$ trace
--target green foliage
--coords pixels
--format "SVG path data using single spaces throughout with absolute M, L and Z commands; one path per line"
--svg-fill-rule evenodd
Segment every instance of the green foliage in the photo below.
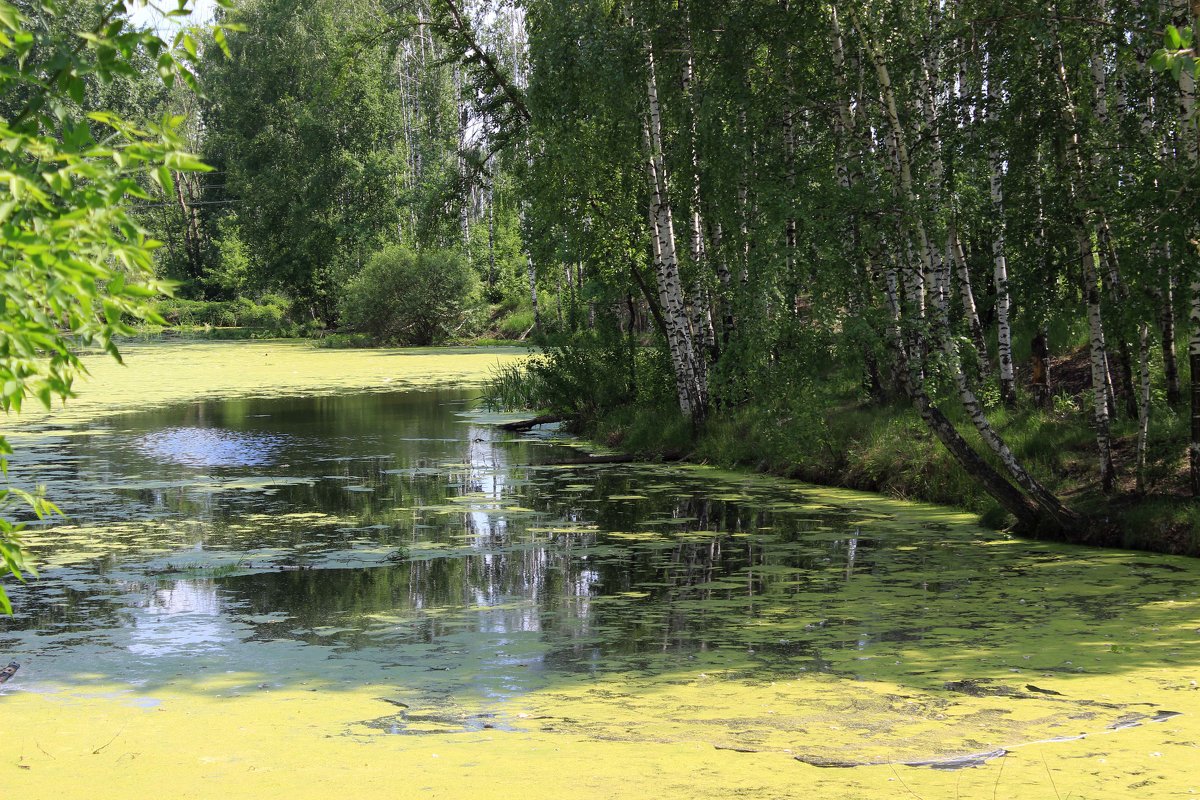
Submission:
M 534 316 L 532 311 L 521 310 L 502 318 L 499 325 L 499 331 L 507 337 L 515 338 L 527 335 L 534 327 Z
M 256 301 L 243 297 L 233 301 L 201 301 L 182 299 L 171 299 L 160 302 L 157 306 L 158 313 L 166 324 L 183 328 L 196 326 L 219 327 L 239 327 L 257 329 L 278 334 L 294 334 L 298 328 L 293 313 L 291 301 L 282 295 L 267 295 Z
M 137 64 L 147 56 L 155 60 L 160 77 L 169 83 L 177 76 L 194 83 L 182 32 L 174 50 L 152 33 L 127 29 L 120 17 L 125 2 L 101 4 L 81 30 L 36 23 L 56 16 L 56 4 L 41 2 L 26 4 L 27 14 L 0 0 L 0 98 L 20 98 L 0 118 L 0 178 L 8 187 L 0 202 L 0 408 L 19 413 L 26 398 L 34 397 L 49 410 L 54 399 L 71 397 L 75 379 L 83 370 L 78 351 L 93 345 L 119 359 L 114 337 L 131 333 L 130 320 L 158 320 L 150 300 L 168 288 L 155 277 L 152 253 L 157 245 L 129 212 L 131 201 L 149 199 L 148 186 L 153 182 L 169 193 L 174 173 L 207 169 L 198 159 L 185 151 L 175 130 L 180 120 L 166 119 L 155 125 L 136 125 L 109 111 L 81 109 L 89 83 L 105 84 L 137 73 Z M 1 572 L 21 576 L 29 567 L 18 536 L 21 525 L 4 520 L 0 528 Z M 9 488 L 0 493 L 0 505 L 21 499 L 38 518 L 58 509 L 38 495 Z M 11 450 L 0 436 L 0 459 Z M 8 609 L 8 600 L 0 588 L 0 605 Z
M 206 158 L 225 171 L 224 193 L 238 201 L 237 237 L 249 250 L 241 263 L 224 230 L 218 243 L 225 242 L 216 281 L 236 282 L 243 266 L 246 272 L 239 290 L 287 290 L 329 323 L 333 321 L 338 284 L 354 274 L 370 253 L 397 230 L 405 171 L 403 115 L 387 46 L 372 34 L 373 45 L 363 44 L 383 9 L 379 4 L 289 0 L 244 0 L 231 15 L 244 29 L 228 37 L 229 59 L 210 47 L 201 72 L 206 93 Z
M 250 290 L 254 276 L 254 269 L 249 248 L 242 237 L 239 223 L 236 214 L 228 214 L 217 221 L 217 233 L 213 241 L 216 257 L 215 263 L 206 277 L 224 296 L 242 296 Z
M 394 244 L 371 256 L 361 271 L 345 285 L 339 304 L 339 315 L 345 327 L 368 333 L 378 342 L 424 345 L 440 342 L 460 329 L 469 319 L 476 282 L 474 275 L 460 254 L 444 250 L 416 251 Z
M 575 336 L 517 364 L 500 369 L 484 389 L 485 403 L 494 408 L 516 408 L 545 409 L 590 420 L 632 405 L 647 410 L 672 407 L 673 401 L 670 366 L 660 349 L 636 347 L 630 352 L 629 343 L 613 336 L 590 333 Z
M 1195 76 L 1200 74 L 1200 65 L 1195 56 L 1193 45 L 1193 30 L 1190 26 L 1180 29 L 1173 25 L 1168 25 L 1164 31 L 1162 47 L 1153 53 L 1148 62 L 1151 69 L 1157 72 L 1170 72 L 1176 81 L 1184 71 Z

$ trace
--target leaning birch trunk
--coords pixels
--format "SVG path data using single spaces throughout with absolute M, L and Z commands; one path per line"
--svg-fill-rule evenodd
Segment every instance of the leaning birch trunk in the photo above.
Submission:
M 924 423 L 969 475 L 980 482 L 988 493 L 1025 528 L 1036 529 L 1041 521 L 1038 512 L 1025 496 L 1002 476 L 967 443 L 952 423 L 928 396 L 919 369 L 908 362 L 901 331 L 901 307 L 896 269 L 890 267 L 886 272 L 885 281 L 889 306 L 889 338 L 899 364 L 904 387 Z
M 939 340 L 956 387 L 960 401 L 980 436 L 996 456 L 1013 479 L 1053 521 L 1054 525 L 1061 531 L 1076 530 L 1082 525 L 1082 518 L 1067 507 L 1028 472 L 1018 460 L 1001 436 L 990 423 L 977 397 L 971 388 L 962 364 L 955 338 L 949 334 L 949 321 L 948 304 L 944 297 L 937 302 L 937 307 L 940 323 L 937 327 Z
M 950 231 L 950 244 L 959 280 L 959 288 L 961 300 L 977 356 L 978 372 L 978 380 L 982 385 L 986 366 L 989 359 L 985 335 L 974 298 L 969 268 L 955 222 Z
M 990 196 L 995 227 L 992 248 L 996 297 L 997 337 L 997 354 L 999 366 L 999 384 L 1001 400 L 1007 407 L 1015 404 L 1015 372 L 1012 351 L 1012 338 L 1010 322 L 1011 302 L 1008 285 L 1002 176 L 1002 158 L 994 135 L 988 156 L 990 172 Z M 993 61 L 994 56 L 989 53 L 988 61 L 986 117 L 994 122 L 1001 101 L 1000 82 Z
M 663 151 L 661 109 L 659 103 L 653 48 L 647 39 L 645 43 L 648 69 L 647 81 L 648 121 L 646 134 L 649 153 L 647 163 L 651 188 L 650 213 L 653 229 L 655 272 L 668 335 L 668 346 L 675 371 L 681 411 L 695 420 L 703 419 L 707 409 L 707 388 L 690 328 L 679 266 Z
M 1026 496 L 986 462 L 966 441 L 929 397 L 925 389 L 921 366 L 909 359 L 902 342 L 894 342 L 897 352 L 904 362 L 907 391 L 925 424 L 968 472 L 985 487 L 989 494 L 1018 519 L 1023 526 L 1036 527 L 1042 522 L 1041 515 Z M 910 250 L 915 249 L 917 255 L 929 253 L 929 241 L 918 212 L 912 178 L 911 164 L 888 69 L 881 52 L 858 17 L 853 15 L 851 21 L 873 63 L 884 101 L 884 108 L 890 132 L 901 200 L 908 208 L 907 221 L 918 239 L 916 248 L 908 241 Z M 900 312 L 894 275 L 889 274 L 887 281 L 895 328 L 900 333 Z M 911 279 L 907 282 L 910 295 L 924 284 L 923 278 L 913 270 Z M 1004 466 L 1010 469 L 1016 462 L 1011 458 Z M 1067 527 L 1051 514 L 1051 519 L 1062 527 Z M 930 265 L 926 262 L 922 266 L 927 272 Z M 1063 520 L 1069 520 L 1069 510 Z

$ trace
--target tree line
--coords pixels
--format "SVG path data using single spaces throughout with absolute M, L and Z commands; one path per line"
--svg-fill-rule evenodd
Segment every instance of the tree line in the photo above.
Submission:
M 1081 344 L 1086 355 L 1097 482 L 1105 494 L 1116 489 L 1113 426 L 1124 419 L 1136 428 L 1131 470 L 1143 490 L 1153 414 L 1185 415 L 1184 386 L 1190 386 L 1190 443 L 1179 454 L 1192 493 L 1200 496 L 1200 288 L 1193 198 L 1198 145 L 1193 64 L 1171 67 L 1163 51 L 1189 54 L 1194 8 L 1182 0 L 1006 3 L 989 0 L 948 2 L 617 2 L 544 0 L 527 2 L 530 71 L 527 180 L 532 253 L 586 268 L 588 297 L 609 327 L 625 332 L 637 326 L 644 307 L 668 362 L 672 394 L 680 412 L 700 423 L 712 411 L 772 392 L 797 394 L 830 373 L 830 361 L 861 372 L 864 391 L 880 400 L 903 396 L 959 464 L 1026 528 L 1075 531 L 1089 524 L 1018 459 L 992 418 L 1009 406 L 1055 402 L 1050 354 Z

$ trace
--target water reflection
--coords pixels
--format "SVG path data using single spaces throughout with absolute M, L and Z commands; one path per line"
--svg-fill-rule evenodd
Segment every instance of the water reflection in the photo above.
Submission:
M 148 458 L 190 467 L 258 467 L 272 464 L 276 453 L 283 447 L 284 438 L 280 436 L 254 435 L 217 428 L 170 427 L 146 435 L 137 440 L 136 445 Z
M 1036 629 L 1048 619 L 1071 619 L 1086 636 L 1115 614 L 1111 586 L 1129 572 L 1122 559 L 1095 557 L 1086 565 L 1049 546 L 993 547 L 1005 537 L 963 526 L 946 512 L 871 508 L 859 498 L 818 494 L 789 483 L 743 475 L 719 477 L 681 467 L 560 464 L 578 455 L 554 439 L 509 436 L 471 418 L 469 392 L 442 390 L 360 396 L 211 402 L 111 419 L 94 433 L 48 441 L 17 466 L 43 479 L 74 515 L 70 525 L 33 537 L 45 577 L 13 592 L 19 614 L 0 623 L 0 656 L 38 654 L 42 679 L 80 680 L 83 672 L 140 684 L 169 679 L 182 669 L 261 672 L 268 667 L 298 679 L 329 671 L 331 659 L 356 672 L 448 694 L 469 691 L 491 699 L 529 692 L 562 676 L 633 670 L 657 675 L 720 656 L 761 677 L 827 672 L 854 677 L 907 664 L 915 646 L 952 660 L 960 652 L 988 652 L 998 665 L 1023 658 L 1008 630 Z M 1195 570 L 1179 567 L 1121 594 L 1131 607 L 1190 590 Z M 935 671 L 915 665 L 909 678 L 941 685 Z M 286 663 L 270 660 L 288 646 Z

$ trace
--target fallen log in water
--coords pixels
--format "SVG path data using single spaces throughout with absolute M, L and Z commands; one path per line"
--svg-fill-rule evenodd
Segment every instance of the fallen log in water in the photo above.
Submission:
M 564 460 L 550 461 L 528 466 L 562 466 L 596 464 L 655 463 L 675 463 L 687 460 L 689 455 L 671 451 L 663 453 L 658 459 L 650 459 L 629 454 L 607 454 L 586 456 L 581 458 Z
M 557 414 L 546 414 L 529 419 L 500 424 L 498 427 L 504 430 L 510 431 L 521 432 L 528 431 L 539 425 L 547 424 L 564 421 L 567 417 Z
M 639 459 L 629 454 L 611 454 L 609 455 L 598 455 L 575 459 L 563 460 L 539 463 L 537 466 L 562 466 L 596 464 L 614 464 L 633 463 Z

